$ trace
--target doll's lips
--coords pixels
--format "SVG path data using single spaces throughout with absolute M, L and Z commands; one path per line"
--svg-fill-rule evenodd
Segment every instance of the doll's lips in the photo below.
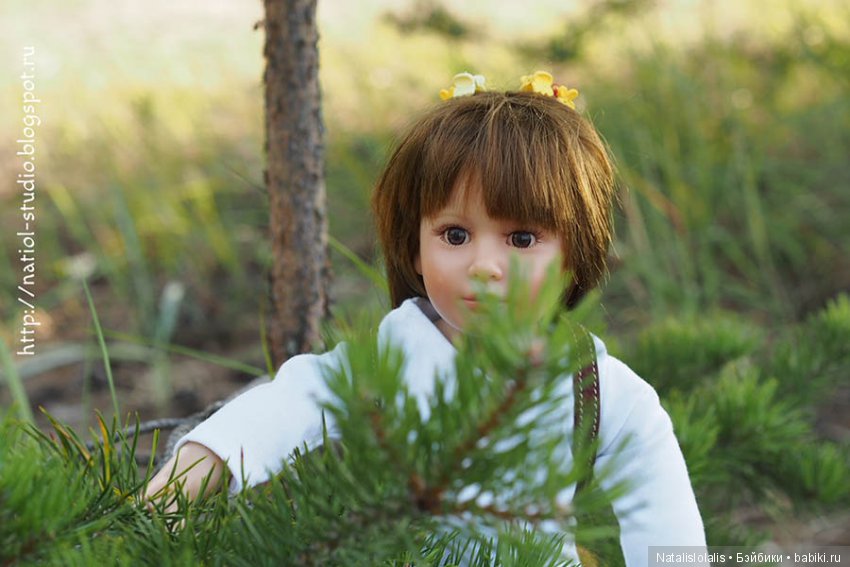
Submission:
M 481 307 L 481 303 L 476 296 L 468 296 L 461 299 L 468 310 L 472 311 L 476 311 Z M 500 301 L 504 304 L 505 300 L 503 297 Z

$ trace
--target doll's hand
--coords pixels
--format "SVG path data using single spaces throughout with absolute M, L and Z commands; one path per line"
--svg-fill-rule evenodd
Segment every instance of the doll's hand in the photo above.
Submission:
M 177 507 L 175 492 L 179 490 L 191 502 L 217 490 L 221 484 L 226 468 L 222 460 L 214 453 L 204 446 L 197 443 L 187 442 L 159 471 L 149 482 L 143 495 L 148 509 L 154 511 L 153 502 L 161 502 L 165 504 L 165 512 L 174 512 Z

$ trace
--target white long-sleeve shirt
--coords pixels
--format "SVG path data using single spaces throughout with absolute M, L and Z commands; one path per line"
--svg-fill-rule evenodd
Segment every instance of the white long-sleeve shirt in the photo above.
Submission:
M 704 530 L 681 451 L 673 432 L 672 424 L 653 389 L 622 362 L 608 354 L 603 343 L 595 338 L 601 397 L 599 437 L 600 442 L 595 470 L 609 472 L 601 476 L 603 487 L 608 488 L 620 482 L 627 483 L 627 493 L 612 504 L 620 526 L 621 547 L 629 567 L 648 565 L 648 546 L 705 546 Z M 232 471 L 231 491 L 241 490 L 243 477 L 249 485 L 261 484 L 280 469 L 285 459 L 306 443 L 310 449 L 322 443 L 322 414 L 318 403 L 331 397 L 323 378 L 323 367 L 338 360 L 341 355 L 339 346 L 328 353 L 295 356 L 282 365 L 274 380 L 252 389 L 233 400 L 181 439 L 177 448 L 190 441 L 204 445 L 225 461 Z M 419 298 L 408 300 L 385 316 L 379 327 L 379 338 L 402 349 L 405 355 L 404 377 L 411 394 L 417 398 L 424 419 L 428 416 L 427 398 L 432 393 L 436 375 L 452 376 L 454 369 L 455 349 L 418 304 L 427 300 Z M 563 379 L 563 393 L 570 414 L 563 420 L 568 433 L 572 426 L 572 379 Z M 571 460 L 570 435 L 564 435 L 564 449 L 556 453 Z M 565 497 L 571 498 L 574 487 L 565 487 Z

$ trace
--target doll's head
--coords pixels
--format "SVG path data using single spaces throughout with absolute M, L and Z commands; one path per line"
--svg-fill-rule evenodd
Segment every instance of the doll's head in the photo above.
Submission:
M 612 231 L 611 213 L 614 191 L 613 171 L 606 148 L 593 126 L 574 110 L 556 98 L 529 92 L 480 92 L 473 95 L 449 99 L 430 110 L 412 125 L 395 150 L 378 182 L 372 200 L 379 240 L 384 252 L 393 307 L 411 297 L 426 296 L 425 285 L 414 264 L 419 252 L 420 223 L 445 207 L 455 191 L 472 179 L 480 189 L 488 216 L 547 229 L 562 238 L 563 268 L 572 272 L 574 280 L 564 292 L 564 304 L 569 308 L 603 278 Z

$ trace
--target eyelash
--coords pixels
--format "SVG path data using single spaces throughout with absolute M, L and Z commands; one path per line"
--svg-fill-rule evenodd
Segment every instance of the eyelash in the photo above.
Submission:
M 461 226 L 451 225 L 450 226 L 442 227 L 436 231 L 438 234 L 441 240 L 450 246 L 456 247 L 468 243 L 469 231 Z M 509 243 L 513 246 L 520 249 L 529 249 L 540 243 L 541 235 L 539 232 L 532 230 L 517 230 L 508 234 L 507 238 Z M 454 229 L 463 230 L 466 236 L 466 241 L 460 244 L 453 244 L 448 241 L 448 232 Z M 530 234 L 533 238 L 533 243 L 525 247 L 517 246 L 510 241 L 516 234 Z

